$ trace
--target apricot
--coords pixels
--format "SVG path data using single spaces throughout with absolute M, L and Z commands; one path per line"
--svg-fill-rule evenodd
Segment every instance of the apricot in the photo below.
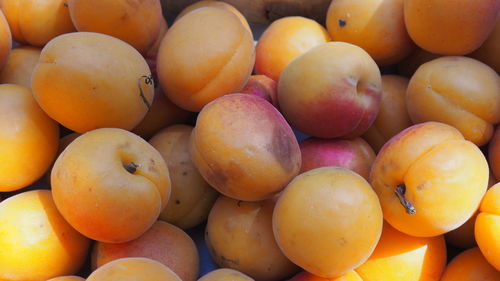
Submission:
M 131 46 L 120 40 L 103 34 L 84 32 L 77 32 L 59 36 L 46 45 L 41 52 L 40 59 L 32 74 L 32 87 L 35 98 L 45 112 L 51 117 L 66 127 L 79 133 L 83 133 L 97 128 L 108 127 L 114 127 L 131 130 L 143 119 L 151 104 L 154 93 L 153 81 L 149 78 L 151 74 L 145 59 Z
M 500 20 L 497 19 L 497 21 L 493 30 L 488 37 L 486 41 L 482 44 L 480 48 L 473 52 L 470 56 L 483 62 L 488 65 L 492 68 L 500 75 L 500 55 L 498 51 L 500 48 Z
M 8 60 L 8 58 L 10 55 L 11 50 L 12 46 L 12 41 L 10 28 L 8 23 L 5 17 L 3 12 L 0 10 L 0 69 L 2 69 L 5 65 Z M 2 5 L 1 3 L 0 1 L 0 5 Z M 0 78 L 1 80 L 1 76 L 0 74 Z
M 146 58 L 154 58 L 156 61 L 156 57 L 158 53 L 159 47 L 165 35 L 168 30 L 168 24 L 165 18 L 162 17 L 162 19 L 160 25 L 159 31 L 155 40 L 151 47 L 150 47 L 145 55 Z
M 286 67 L 281 76 L 278 85 L 278 98 L 281 111 L 292 127 L 308 135 L 321 138 L 333 138 L 338 137 L 353 138 L 361 135 L 369 128 L 375 119 L 380 107 L 381 95 L 381 78 L 379 68 L 367 52 L 357 46 L 342 42 L 330 42 L 319 45 L 294 60 Z
M 30 1 L 8 0 L 2 0 L 0 6 L 9 24 L 13 39 L 19 43 L 42 47 L 53 38 L 59 35 L 76 31 L 71 20 L 67 4 L 67 0 L 50 0 Z
M 58 147 L 54 161 L 55 161 L 65 148 L 74 140 L 82 134 L 75 133 L 73 132 L 59 139 L 59 143 Z M 53 162 L 47 170 L 44 176 L 45 181 L 50 184 L 50 179 L 51 173 L 53 166 Z
M 430 237 L 440 235 L 457 228 L 464 223 L 473 215 L 486 191 L 489 171 L 487 162 L 484 156 L 477 146 L 464 138 L 457 129 L 443 123 L 433 122 L 427 122 L 420 124 L 414 125 L 404 130 L 389 140 L 382 148 L 374 161 L 370 175 L 370 182 L 380 200 L 384 214 L 384 219 L 399 231 L 412 236 L 423 237 Z
M 375 193 L 366 180 L 357 174 L 347 169 L 338 167 L 324 167 L 311 170 L 296 177 L 287 186 L 279 198 L 273 213 L 273 230 L 277 243 L 285 255 L 293 262 L 312 274 L 325 278 L 332 278 L 345 274 L 364 263 L 372 253 L 379 240 L 382 230 L 383 218 L 379 201 Z
M 85 279 L 81 277 L 77 276 L 59 276 L 61 277 L 57 277 L 47 280 L 48 281 L 85 281 Z
M 170 269 L 161 263 L 147 258 L 132 257 L 130 258 L 123 258 L 112 261 L 92 272 L 86 280 L 87 281 L 162 281 L 184 281 Z
M 456 256 L 448 265 L 440 281 L 493 281 L 500 280 L 500 272 L 488 263 L 482 255 L 480 250 L 476 247 L 465 251 Z
M 497 126 L 494 132 L 493 136 L 488 144 L 488 159 L 491 170 L 495 178 L 499 179 L 500 177 L 500 127 Z
M 170 28 L 162 41 L 158 54 L 158 76 L 160 83 L 168 98 L 180 107 L 190 111 L 200 111 L 206 104 L 220 96 L 236 92 L 243 88 L 252 71 L 255 59 L 252 35 L 247 30 L 235 14 L 227 10 L 213 7 L 204 7 L 192 11 L 181 18 Z
M 181 11 L 177 16 L 175 20 L 176 21 L 183 16 L 188 13 L 196 9 L 204 7 L 212 7 L 221 8 L 231 12 L 236 15 L 245 28 L 251 33 L 252 32 L 250 27 L 245 17 L 233 6 L 232 5 L 225 2 L 220 1 L 208 0 L 201 0 L 203 1 L 198 1 L 188 6 Z
M 404 17 L 406 28 L 410 36 L 415 43 L 422 48 L 430 52 L 445 55 L 463 55 L 471 52 L 478 48 L 485 41 L 492 30 L 499 15 L 500 5 L 500 0 L 477 1 L 461 0 L 451 1 L 429 0 L 406 0 L 404 3 Z
M 382 235 L 378 244 L 373 253 L 367 261 L 355 270 L 360 276 L 362 280 L 367 281 L 375 280 L 394 281 L 438 281 L 446 265 L 446 245 L 443 235 L 432 237 L 415 237 L 407 235 L 396 230 L 387 223 L 384 223 Z
M 500 183 L 497 183 L 488 190 L 481 203 L 479 213 L 476 220 L 474 230 L 476 240 L 480 250 L 488 262 L 500 272 Z
M 441 57 L 420 66 L 409 82 L 406 98 L 406 104 L 410 118 L 415 123 L 420 123 L 428 121 L 437 121 L 454 126 L 463 134 L 465 138 L 479 146 L 486 144 L 493 135 L 493 125 L 500 122 L 500 78 L 496 72 L 485 64 L 474 59 L 465 57 Z
M 407 78 L 395 75 L 382 75 L 382 97 L 380 109 L 374 122 L 362 136 L 371 146 L 376 152 L 392 137 L 403 130 L 409 127 L 413 124 L 409 117 L 406 105 L 406 92 L 409 81 Z
M 15 195 L 5 200 L 0 203 L 0 223 L 1 227 L 0 238 L 0 280 L 6 281 L 25 280 L 46 280 L 57 276 L 68 275 L 76 273 L 85 261 L 90 241 L 79 233 L 68 224 L 56 209 L 50 190 L 34 190 Z
M 397 65 L 397 69 L 399 74 L 409 78 L 414 74 L 420 65 L 435 59 L 441 56 L 441 55 L 431 53 L 420 48 L 416 48 L 410 55 L 401 61 Z
M 243 93 L 255 95 L 265 99 L 279 109 L 277 94 L 277 82 L 270 78 L 264 75 L 252 75 L 249 79 L 244 87 L 239 93 Z
M 345 274 L 335 278 L 324 278 L 316 276 L 308 272 L 304 271 L 296 275 L 292 278 L 287 281 L 363 281 L 361 278 L 355 271 L 351 271 Z
M 219 98 L 207 105 L 198 115 L 196 125 L 191 135 L 190 150 L 193 162 L 207 182 L 219 192 L 234 199 L 249 201 L 257 201 L 270 198 L 283 189 L 288 182 L 299 173 L 301 161 L 300 149 L 295 136 L 292 130 L 283 117 L 270 103 L 258 97 L 245 94 L 231 94 Z
M 95 32 L 109 35 L 122 40 L 128 43 L 142 53 L 146 53 L 154 44 L 158 36 L 163 19 L 161 5 L 159 0 L 69 0 L 68 3 L 70 15 L 74 25 L 78 31 Z
M 181 228 L 186 229 L 193 227 L 205 221 L 214 203 L 217 198 L 218 194 L 203 178 L 198 171 L 193 162 L 189 150 L 189 143 L 191 134 L 193 127 L 186 125 L 175 125 L 166 128 L 154 135 L 149 142 L 162 156 L 166 163 L 168 168 L 171 181 L 171 196 L 165 208 L 160 215 L 160 219 L 171 223 Z
M 255 73 L 265 75 L 276 81 L 278 81 L 282 72 L 285 68 L 292 60 L 316 46 L 331 41 L 331 39 L 326 29 L 314 20 L 303 17 L 293 16 L 279 19 L 271 23 L 266 29 L 260 37 L 256 46 Z
M 2 160 L 0 163 L 0 192 L 17 190 L 25 187 L 31 184 L 40 178 L 50 166 L 56 155 L 59 137 L 59 128 L 57 123 L 46 115 L 36 102 L 30 90 L 22 86 L 11 84 L 0 85 L 0 157 Z
M 163 264 L 168 267 L 184 281 L 195 281 L 198 274 L 199 261 L 197 249 L 195 244 L 188 234 L 173 225 L 161 221 L 157 221 L 142 235 L 136 239 L 125 243 L 109 243 L 97 242 L 94 246 L 92 253 L 92 267 L 94 270 L 114 260 L 129 257 L 142 257 L 155 260 Z
M 140 236 L 152 226 L 165 206 L 170 194 L 170 181 L 167 166 L 159 153 L 143 139 L 136 135 L 125 130 L 113 128 L 101 128 L 84 134 L 73 141 L 56 160 L 51 175 L 52 189 L 56 205 L 63 216 L 77 231 L 90 238 L 98 241 L 112 243 L 120 243 L 132 240 Z
M 40 57 L 41 50 L 40 48 L 24 45 L 13 49 L 7 59 L 5 66 L 1 69 L 0 76 L 0 83 L 5 84 L 15 84 L 23 86 L 31 89 L 31 79 L 33 71 Z
M 236 270 L 231 269 L 227 268 L 221 268 L 212 271 L 202 276 L 198 281 L 255 281 L 252 278 Z
M 369 172 L 372 164 L 375 158 L 375 153 L 367 142 L 360 138 L 356 138 L 351 140 L 329 139 L 307 138 L 299 143 L 299 145 L 301 150 L 302 162 L 300 173 L 302 173 L 317 168 L 331 166 L 344 167 L 357 173 L 368 180 Z
M 223 196 L 219 196 L 211 211 L 207 222 L 205 239 L 211 255 L 216 264 L 220 267 L 225 267 L 237 270 L 255 279 L 264 281 L 281 280 L 297 272 L 300 269 L 284 256 L 277 244 L 273 234 L 272 219 L 275 203 L 273 199 L 257 202 L 243 202 Z
M 405 27 L 403 11 L 403 0 L 373 0 L 365 1 L 333 0 L 328 9 L 326 23 L 327 28 L 332 38 L 336 41 L 341 41 L 351 43 L 363 48 L 380 66 L 390 65 L 400 61 L 411 53 L 415 46 L 408 34 Z

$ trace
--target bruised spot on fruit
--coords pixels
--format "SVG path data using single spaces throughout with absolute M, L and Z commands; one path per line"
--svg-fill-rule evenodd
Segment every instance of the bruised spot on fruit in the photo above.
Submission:
M 181 203 L 180 200 L 175 200 L 175 204 L 179 205 Z
M 290 159 L 293 155 L 293 150 L 286 131 L 281 126 L 277 126 L 273 128 L 273 133 L 271 147 L 267 149 L 273 156 L 279 164 L 286 172 L 292 172 L 295 168 L 294 162 Z
M 63 3 L 64 7 L 68 7 L 69 6 L 67 2 L 65 2 Z
M 344 27 L 347 23 L 347 21 L 343 19 L 339 19 L 339 25 L 340 27 Z

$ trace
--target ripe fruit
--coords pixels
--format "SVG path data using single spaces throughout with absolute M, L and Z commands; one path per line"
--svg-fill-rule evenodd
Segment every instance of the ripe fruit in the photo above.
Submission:
M 161 156 L 154 148 L 141 138 L 125 130 L 112 128 L 104 128 L 89 132 L 75 139 L 63 152 L 55 162 L 51 175 L 52 188 L 56 205 L 63 216 L 74 228 L 87 237 L 99 241 L 113 243 L 121 243 L 135 239 L 145 232 L 157 219 L 161 211 L 165 206 L 170 194 L 170 181 L 167 167 Z
M 136 239 L 123 243 L 109 243 L 97 242 L 94 246 L 92 253 L 92 267 L 94 270 L 114 260 L 130 257 L 142 257 L 152 259 L 159 262 L 168 267 L 184 281 L 195 281 L 198 274 L 199 264 L 198 252 L 192 239 L 182 230 L 166 222 L 157 221 L 142 235 Z
M 8 23 L 2 11 L 0 11 L 0 69 L 2 69 L 7 61 L 12 47 L 12 41 L 10 28 Z
M 483 62 L 493 68 L 496 72 L 500 74 L 500 54 L 498 51 L 500 48 L 500 20 L 497 19 L 497 22 L 493 30 L 490 34 L 488 38 L 481 46 L 481 47 L 471 54 L 470 56 Z
M 256 46 L 256 54 L 255 73 L 265 75 L 276 81 L 278 81 L 282 72 L 291 61 L 316 46 L 331 41 L 331 39 L 326 29 L 314 20 L 303 17 L 295 16 L 291 17 L 285 17 L 277 20 L 271 23 L 260 37 Z
M 210 272 L 201 277 L 198 281 L 253 281 L 255 280 L 246 275 L 238 271 L 232 269 L 226 268 L 221 268 Z
M 440 235 L 457 228 L 464 223 L 473 215 L 486 191 L 488 182 L 489 170 L 485 157 L 476 145 L 464 139 L 458 130 L 446 124 L 435 122 L 428 122 L 411 126 L 392 138 L 384 145 L 373 163 L 370 178 L 370 182 L 380 200 L 384 214 L 384 219 L 398 230 L 411 236 L 424 237 L 430 237 Z
M 277 82 L 268 77 L 264 75 L 252 75 L 247 82 L 244 87 L 239 93 L 243 93 L 255 95 L 265 99 L 279 109 L 278 101 L 277 96 Z
M 51 117 L 66 127 L 77 132 L 82 133 L 98 128 L 107 127 L 115 127 L 129 130 L 135 127 L 142 119 L 148 110 L 153 99 L 154 87 L 149 81 L 150 71 L 148 65 L 145 60 L 134 48 L 122 41 L 107 35 L 87 32 L 78 32 L 58 36 L 43 48 L 39 62 L 35 68 L 32 78 L 32 87 L 35 98 L 45 112 Z
M 374 60 L 380 65 L 390 65 L 398 62 L 410 54 L 415 47 L 406 30 L 404 21 L 403 8 L 403 0 L 371 0 L 365 1 L 333 0 L 330 5 L 327 14 L 326 25 L 330 34 L 335 41 L 342 41 L 357 45 L 367 51 Z
M 90 242 L 68 224 L 58 211 L 53 201 L 51 192 L 47 190 L 36 190 L 18 194 L 5 200 L 0 203 L 0 260 L 0 280 L 8 281 L 23 280 L 46 280 L 57 276 L 73 274 L 82 266 L 85 260 Z
M 68 3 L 71 18 L 75 26 L 78 31 L 94 32 L 106 34 L 122 40 L 131 45 L 144 55 L 153 45 L 158 36 L 163 19 L 162 14 L 161 5 L 159 0 L 69 0 Z
M 500 122 L 500 78 L 496 72 L 485 64 L 473 59 L 465 57 L 441 57 L 420 66 L 409 82 L 406 98 L 406 104 L 410 118 L 415 123 L 420 123 L 428 121 L 437 121 L 451 125 L 458 129 L 464 136 L 468 140 L 479 146 L 486 144 L 490 139 L 493 133 L 493 125 Z
M 295 135 L 280 113 L 268 102 L 258 97 L 245 94 L 231 94 L 217 99 L 204 107 L 198 116 L 196 126 L 192 133 L 190 149 L 193 162 L 207 182 L 222 194 L 235 199 L 249 201 L 257 201 L 270 198 L 283 189 L 288 182 L 299 173 L 301 160 L 300 151 Z
M 500 178 L 500 127 L 497 127 L 488 145 L 488 159 L 491 170 L 495 178 Z
M 351 271 L 345 274 L 335 278 L 324 278 L 316 276 L 308 272 L 304 271 L 287 280 L 290 281 L 363 281 L 359 275 L 354 271 Z
M 497 183 L 488 190 L 481 203 L 478 216 L 475 223 L 475 237 L 480 250 L 488 262 L 498 270 L 500 270 L 500 184 Z
M 193 11 L 180 18 L 169 30 L 162 41 L 158 54 L 158 78 L 165 93 L 169 99 L 183 109 L 198 112 L 209 102 L 223 95 L 237 92 L 243 87 L 250 76 L 254 63 L 254 55 L 253 38 L 235 14 L 227 10 L 213 7 L 204 7 Z
M 381 92 L 381 79 L 378 67 L 371 57 L 361 48 L 351 44 L 342 42 L 325 43 L 310 50 L 290 63 L 283 72 L 278 84 L 278 98 L 281 111 L 291 126 L 308 135 L 323 138 L 331 138 L 338 137 L 353 138 L 361 135 L 371 126 L 380 108 Z
M 26 45 L 22 45 L 14 49 L 12 49 L 5 65 L 1 70 L 0 75 L 0 83 L 5 84 L 15 84 L 23 86 L 31 89 L 31 79 L 33 71 L 40 57 L 41 49 L 39 48 Z
M 324 278 L 333 278 L 347 273 L 365 262 L 374 250 L 379 240 L 382 230 L 382 212 L 379 201 L 375 193 L 366 180 L 355 173 L 344 168 L 332 167 L 325 167 L 308 171 L 296 177 L 285 189 L 279 198 L 273 213 L 273 229 L 276 240 L 283 253 L 293 262 L 309 272 Z
M 0 191 L 8 191 L 17 190 L 25 187 L 31 184 L 41 177 L 50 166 L 56 155 L 59 138 L 59 129 L 57 123 L 46 115 L 35 101 L 31 92 L 28 88 L 21 86 L 10 84 L 4 84 L 0 86 L 0 157 L 2 160 L 0 163 Z
M 476 247 L 465 251 L 456 256 L 448 265 L 440 281 L 493 281 L 500 280 L 500 272 L 488 263 L 482 255 L 480 250 Z
M 48 281 L 85 281 L 85 279 L 81 277 L 77 276 L 59 276 L 61 277 L 57 277 L 47 280 Z

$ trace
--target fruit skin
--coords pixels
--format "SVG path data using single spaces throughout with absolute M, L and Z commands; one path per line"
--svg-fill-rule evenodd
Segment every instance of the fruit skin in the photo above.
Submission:
M 361 47 L 368 52 L 378 65 L 383 66 L 390 65 L 398 62 L 409 55 L 415 47 L 406 30 L 404 21 L 403 8 L 403 4 L 404 0 L 374 0 L 362 1 L 340 0 L 333 0 L 330 5 L 327 14 L 326 26 L 332 38 L 336 41 L 341 41 L 351 43 Z
M 415 237 L 407 235 L 396 230 L 387 223 L 384 223 L 382 235 L 378 244 L 373 253 L 367 261 L 355 270 L 360 276 L 363 281 L 383 280 L 388 281 L 397 281 L 401 280 L 410 281 L 437 281 L 441 276 L 446 265 L 447 256 L 445 241 L 443 235 L 432 237 Z
M 94 270 L 114 260 L 130 257 L 142 257 L 155 260 L 170 268 L 175 273 L 184 281 L 195 281 L 198 274 L 199 264 L 198 252 L 195 244 L 189 235 L 180 229 L 173 225 L 162 221 L 157 221 L 142 235 L 136 239 L 125 243 L 110 243 L 96 242 L 94 245 L 91 258 L 92 268 Z
M 476 241 L 485 259 L 495 268 L 500 271 L 500 184 L 498 183 L 488 190 L 481 203 L 478 216 L 476 219 L 474 230 Z
M 202 276 L 198 281 L 255 281 L 252 278 L 236 270 L 227 268 L 221 268 L 212 271 Z
M 368 180 L 369 172 L 372 164 L 375 158 L 375 153 L 368 143 L 364 140 L 360 138 L 350 139 L 352 140 L 331 139 L 307 138 L 299 143 L 302 158 L 301 173 L 320 167 L 334 166 L 347 168 L 357 173 Z
M 464 55 L 473 51 L 478 48 L 485 41 L 492 30 L 500 13 L 500 0 L 494 0 L 475 1 L 463 0 L 441 1 L 439 0 L 404 0 L 404 15 L 406 28 L 410 36 L 415 43 L 422 48 L 430 52 L 445 55 Z
M 249 79 L 244 87 L 240 92 L 241 93 L 252 94 L 263 98 L 272 104 L 278 109 L 279 109 L 277 94 L 277 82 L 270 78 L 264 75 L 252 75 Z
M 8 23 L 3 12 L 0 9 L 0 69 L 2 69 L 5 65 L 7 61 L 11 51 L 12 47 L 12 40 L 10 28 Z M 2 5 L 0 1 L 0 6 Z M 1 80 L 1 75 L 0 78 Z
M 285 17 L 272 22 L 266 29 L 260 37 L 256 46 L 256 52 L 255 73 L 265 75 L 276 81 L 278 81 L 282 72 L 291 61 L 316 46 L 331 41 L 331 38 L 326 29 L 314 20 L 303 17 L 295 16 L 291 17 Z
M 171 223 L 181 228 L 186 229 L 193 227 L 203 222 L 207 219 L 209 212 L 218 196 L 218 192 L 207 183 L 200 174 L 191 159 L 189 148 L 189 143 L 193 127 L 186 125 L 175 125 L 163 129 L 153 136 L 149 142 L 162 156 L 166 163 L 169 170 L 169 174 L 171 181 L 171 196 L 165 208 L 160 215 L 160 219 Z
M 382 96 L 380 109 L 374 122 L 363 135 L 362 137 L 370 144 L 374 151 L 378 152 L 385 143 L 392 137 L 403 130 L 409 127 L 413 124 L 409 117 L 406 105 L 406 92 L 409 81 L 407 78 L 396 75 L 382 75 Z
M 370 182 L 380 200 L 384 214 L 384 219 L 398 230 L 411 236 L 428 237 L 440 235 L 457 228 L 464 223 L 474 214 L 487 188 L 489 171 L 485 157 L 476 145 L 464 139 L 458 130 L 446 124 L 435 122 L 425 122 L 407 128 L 389 140 L 382 148 L 374 161 L 370 175 Z M 416 212 L 412 214 L 408 214 L 395 193 L 399 184 L 404 184 L 406 189 L 404 195 L 407 201 L 412 204 Z
M 375 193 L 366 180 L 357 174 L 344 168 L 334 167 L 324 167 L 308 171 L 298 176 L 288 185 L 280 196 L 273 212 L 273 230 L 277 243 L 285 255 L 293 262 L 309 272 L 320 277 L 331 278 L 347 273 L 365 262 L 374 250 L 381 235 L 383 222 L 382 213 L 379 201 Z
M 500 280 L 500 272 L 489 264 L 482 255 L 480 250 L 476 247 L 465 251 L 456 256 L 448 265 L 440 281 L 493 281 Z
M 199 114 L 195 128 L 192 133 L 190 144 L 191 157 L 193 162 L 207 182 L 219 192 L 231 198 L 247 201 L 257 201 L 270 198 L 283 189 L 299 172 L 301 160 L 299 145 L 293 132 L 281 114 L 268 102 L 258 97 L 246 94 L 231 94 L 219 98 L 206 106 Z
M 31 184 L 40 178 L 50 166 L 56 155 L 59 139 L 59 128 L 57 123 L 46 115 L 36 102 L 30 90 L 22 86 L 11 84 L 2 84 L 0 87 L 0 157 L 2 160 L 0 163 L 0 192 L 17 190 L 25 187 Z
M 79 232 L 94 240 L 111 243 L 120 243 L 132 240 L 143 234 L 157 219 L 161 211 L 165 206 L 170 195 L 170 180 L 167 167 L 161 155 L 150 145 L 137 135 L 121 129 L 111 128 L 101 128 L 84 134 L 73 141 L 56 160 L 51 175 L 52 190 L 54 195 L 54 200 L 59 210 L 66 220 Z M 128 171 L 125 166 L 132 164 L 140 165 L 134 170 Z
M 351 44 L 342 42 L 328 42 L 320 45 L 310 50 L 290 63 L 283 72 L 278 83 L 278 98 L 281 111 L 292 127 L 308 135 L 321 138 L 333 138 L 338 137 L 353 138 L 361 135 L 369 128 L 375 119 L 380 107 L 381 95 L 381 77 L 378 67 L 371 57 L 361 48 Z
M 464 136 L 468 140 L 479 146 L 486 144 L 493 135 L 493 125 L 500 122 L 500 78 L 496 72 L 487 65 L 472 58 L 454 56 L 456 57 L 442 57 L 421 65 L 411 79 L 408 86 L 406 98 L 406 104 L 410 118 L 415 123 L 420 123 L 428 121 L 435 121 L 445 123 L 456 127 Z
M 237 92 L 243 87 L 251 74 L 255 59 L 252 35 L 247 31 L 235 14 L 224 9 L 209 7 L 203 7 L 195 10 L 180 18 L 169 30 L 163 39 L 159 49 L 157 70 L 160 83 L 167 97 L 181 108 L 191 111 L 199 112 L 206 104 L 220 96 Z
M 15 84 L 23 86 L 31 89 L 31 76 L 40 56 L 41 50 L 40 48 L 30 46 L 26 45 L 23 45 L 13 49 L 7 59 L 5 66 L 1 69 L 0 76 L 0 83 L 5 84 Z
M 308 272 L 304 271 L 299 273 L 287 281 L 363 281 L 359 275 L 354 271 L 351 271 L 345 274 L 335 278 L 324 278 L 316 276 Z
M 71 20 L 66 0 L 44 0 L 30 1 L 8 0 L 2 0 L 0 4 L 3 12 L 9 24 L 13 39 L 19 43 L 42 47 L 53 38 L 59 35 L 76 31 Z
M 90 274 L 86 281 L 164 281 L 184 281 L 179 277 L 173 271 L 164 265 L 156 261 L 146 258 L 132 257 L 130 258 L 122 258 L 111 262 L 99 268 Z
M 85 281 L 85 279 L 81 277 L 77 276 L 59 276 L 61 277 L 57 277 L 47 280 L 48 281 Z
M 0 280 L 6 281 L 25 280 L 43 281 L 57 276 L 75 274 L 85 261 L 90 241 L 79 233 L 68 224 L 58 211 L 49 190 L 34 190 L 15 195 L 5 200 L 0 203 L 0 223 L 2 231 L 0 233 Z
M 497 127 L 494 132 L 493 136 L 490 141 L 488 145 L 488 162 L 490 166 L 492 172 L 495 178 L 500 178 L 500 127 Z
M 210 213 L 207 223 L 205 234 L 205 240 L 214 261 L 219 267 L 235 269 L 257 280 L 268 281 L 281 280 L 297 272 L 299 268 L 284 256 L 277 244 L 273 234 L 272 219 L 275 200 L 270 200 L 255 202 L 246 202 L 233 199 L 224 196 L 220 196 L 215 203 Z
M 156 59 L 159 49 L 161 42 L 166 34 L 168 30 L 168 24 L 165 18 L 162 17 L 160 25 L 159 31 L 155 40 L 151 47 L 150 47 L 145 55 L 146 59 L 154 59 L 156 62 Z M 154 71 L 155 73 L 156 71 L 156 67 Z
M 488 65 L 492 68 L 500 75 L 500 55 L 498 51 L 500 48 L 500 21 L 498 18 L 493 30 L 488 37 L 488 38 L 477 50 L 470 54 L 470 56 L 483 62 Z
M 39 62 L 35 68 L 32 78 L 32 87 L 35 98 L 45 112 L 52 118 L 71 130 L 82 133 L 98 128 L 107 127 L 115 127 L 129 130 L 134 128 L 144 117 L 153 99 L 154 91 L 154 85 L 146 83 L 146 77 L 151 75 L 147 62 L 133 47 L 118 39 L 103 34 L 84 32 L 77 32 L 59 36 L 48 43 L 42 50 Z
M 160 0 L 68 0 L 69 12 L 73 23 L 78 31 L 93 32 L 106 34 L 122 40 L 126 42 L 135 48 L 141 53 L 145 54 L 154 44 L 158 36 L 163 19 Z

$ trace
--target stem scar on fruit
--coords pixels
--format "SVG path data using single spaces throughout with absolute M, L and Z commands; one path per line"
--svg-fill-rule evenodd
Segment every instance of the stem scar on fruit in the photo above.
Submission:
M 341 27 L 343 27 L 347 24 L 346 20 L 343 19 L 339 19 L 339 26 Z
M 138 81 L 138 86 L 140 93 L 140 95 L 143 101 L 149 110 L 151 106 L 151 104 L 150 104 L 145 96 L 141 86 L 141 79 L 144 78 L 146 79 L 144 81 L 146 85 L 153 85 L 154 88 L 154 80 L 151 74 L 148 76 L 144 75 L 140 77 Z
M 416 213 L 416 209 L 414 207 L 405 197 L 406 190 L 406 186 L 404 184 L 400 184 L 396 186 L 395 193 L 401 203 L 405 209 L 406 213 L 412 215 Z
M 128 172 L 132 174 L 136 172 L 138 167 L 140 167 L 140 164 L 136 164 L 133 162 L 132 162 L 125 165 L 124 166 L 124 167 Z

